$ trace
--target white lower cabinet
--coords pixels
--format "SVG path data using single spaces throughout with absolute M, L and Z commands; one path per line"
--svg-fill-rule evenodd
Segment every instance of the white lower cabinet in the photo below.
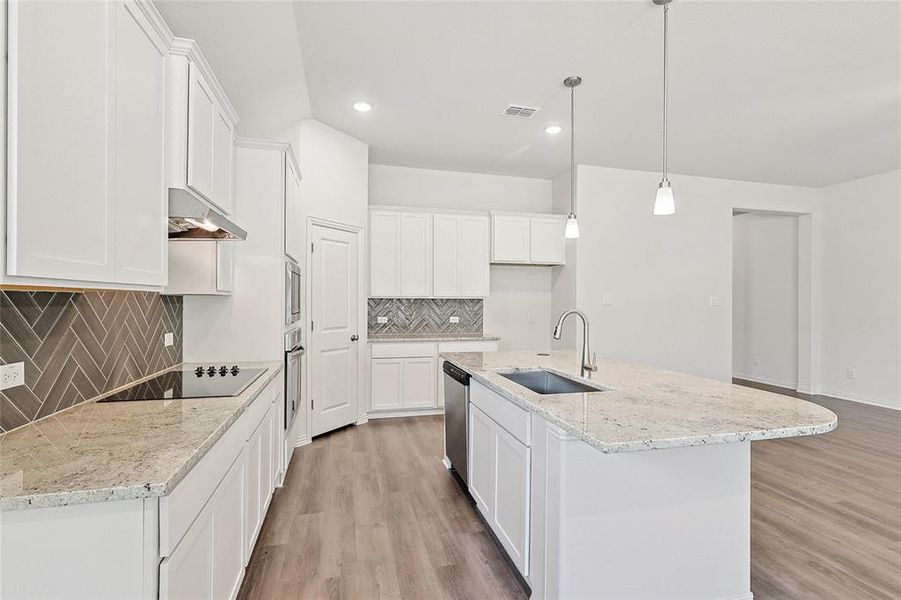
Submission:
M 403 386 L 402 407 L 407 408 L 434 408 L 436 404 L 436 358 L 429 357 L 427 358 L 412 358 L 403 360 Z
M 531 450 L 527 443 L 529 439 L 528 429 L 522 429 L 520 410 L 505 399 L 482 387 L 478 396 L 472 388 L 480 388 L 474 381 L 471 385 L 471 397 L 482 397 L 484 411 L 474 402 L 470 404 L 469 425 L 469 491 L 481 513 L 513 563 L 524 577 L 529 575 L 530 491 Z M 505 426 L 523 435 L 514 436 Z M 498 423 L 488 412 L 505 423 Z
M 160 580 L 159 599 L 163 600 L 189 598 L 198 600 L 212 598 L 213 544 L 213 523 L 211 514 L 207 513 L 201 515 L 188 531 L 172 555 L 164 559 L 160 565 Z
M 245 563 L 244 559 L 245 551 L 243 546 L 244 482 L 245 465 L 243 452 L 226 476 L 213 500 L 213 559 L 216 567 L 212 571 L 213 576 L 212 587 L 213 598 L 236 598 L 242 580 Z
M 436 343 L 405 342 L 395 343 L 375 343 L 370 346 L 370 413 L 390 411 L 411 411 L 437 408 L 439 378 L 437 371 L 438 363 Z

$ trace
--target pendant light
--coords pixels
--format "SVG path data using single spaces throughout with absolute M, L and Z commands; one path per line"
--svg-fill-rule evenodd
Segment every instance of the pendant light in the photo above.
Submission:
M 566 222 L 565 233 L 565 238 L 570 239 L 574 239 L 579 238 L 579 229 L 575 211 L 576 179 L 576 174 L 574 156 L 575 149 L 574 116 L 574 89 L 581 84 L 582 80 L 580 76 L 570 76 L 565 79 L 563 84 L 570 89 L 571 103 L 571 126 L 570 130 L 571 144 L 570 150 L 571 158 L 570 166 L 571 182 L 570 197 L 571 195 L 571 210 Z
M 673 0 L 652 0 L 655 5 L 662 5 L 664 14 L 663 53 L 663 171 L 656 195 L 653 214 L 659 216 L 671 215 L 675 213 L 674 195 L 668 178 L 667 163 L 667 119 L 668 73 L 668 4 Z

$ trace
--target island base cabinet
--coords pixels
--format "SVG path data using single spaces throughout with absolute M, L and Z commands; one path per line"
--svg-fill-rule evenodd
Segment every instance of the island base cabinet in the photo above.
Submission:
M 530 460 L 530 449 L 523 443 L 508 432 L 476 406 L 470 404 L 469 490 L 478 508 L 513 563 L 523 576 L 529 575 L 528 550 L 529 546 Z
M 533 413 L 532 450 L 530 578 L 533 600 L 565 598 L 662 598 L 751 600 L 750 583 L 750 442 L 605 454 Z

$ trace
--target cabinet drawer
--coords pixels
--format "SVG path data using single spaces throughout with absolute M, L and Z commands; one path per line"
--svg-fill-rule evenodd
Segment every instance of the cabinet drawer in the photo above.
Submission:
M 248 426 L 246 430 L 247 440 L 250 437 L 267 413 L 269 407 L 279 394 L 282 388 L 282 375 L 280 374 L 276 378 L 271 381 L 247 410 L 246 413 Z
M 528 411 L 518 406 L 474 380 L 472 380 L 470 386 L 470 401 L 518 440 L 527 446 L 530 446 L 530 415 Z
M 395 343 L 384 343 L 372 344 L 371 351 L 372 358 L 396 358 L 419 357 L 434 357 L 437 355 L 435 343 L 414 343 L 399 342 Z

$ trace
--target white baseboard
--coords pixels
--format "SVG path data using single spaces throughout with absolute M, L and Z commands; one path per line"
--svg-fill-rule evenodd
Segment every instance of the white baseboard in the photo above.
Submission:
M 360 417 L 355 423 L 357 426 L 362 425 L 367 423 L 369 419 L 368 415 L 367 415 Z
M 798 391 L 798 387 L 796 382 L 784 382 L 758 376 L 754 376 L 743 374 L 733 373 L 732 377 L 735 378 L 763 384 L 775 386 Z
M 860 395 L 851 396 L 842 392 L 831 391 L 827 389 L 822 389 L 817 393 L 823 396 L 875 406 L 895 410 L 901 410 L 901 405 L 877 398 Z
M 442 462 L 446 469 L 450 470 L 452 467 L 451 463 L 448 457 L 444 456 L 442 460 Z
M 401 417 L 420 416 L 443 414 L 444 410 L 443 408 L 429 408 L 425 409 L 414 409 L 400 410 L 380 411 L 368 412 L 368 419 L 397 418 Z

